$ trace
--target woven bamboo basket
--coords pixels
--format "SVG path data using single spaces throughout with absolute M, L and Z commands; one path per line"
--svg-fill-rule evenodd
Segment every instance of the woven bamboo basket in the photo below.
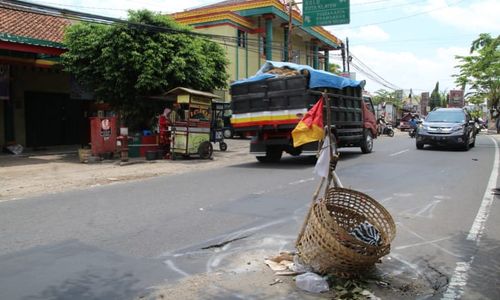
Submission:
M 315 272 L 322 274 L 330 273 L 339 274 L 345 277 L 356 276 L 361 272 L 372 267 L 383 256 L 390 252 L 390 244 L 396 235 L 396 228 L 392 217 L 386 209 L 376 201 L 367 195 L 357 191 L 339 187 L 327 188 L 325 197 L 314 202 L 302 233 L 299 237 L 296 244 L 299 256 L 305 264 L 313 268 Z M 370 245 L 357 239 L 350 234 L 353 228 L 366 221 L 370 223 L 380 232 L 381 240 L 380 245 Z

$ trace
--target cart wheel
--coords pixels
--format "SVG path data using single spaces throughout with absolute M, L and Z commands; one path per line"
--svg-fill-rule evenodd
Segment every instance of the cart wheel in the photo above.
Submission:
M 228 147 L 226 143 L 224 142 L 219 142 L 219 147 L 221 151 L 226 151 Z
M 201 159 L 208 159 L 212 157 L 213 152 L 213 148 L 211 143 L 207 141 L 205 141 L 201 143 L 198 148 L 198 153 Z

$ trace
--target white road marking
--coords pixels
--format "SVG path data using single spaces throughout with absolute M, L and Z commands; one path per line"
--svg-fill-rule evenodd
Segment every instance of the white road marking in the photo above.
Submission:
M 315 180 L 313 179 L 315 178 L 306 178 L 308 179 L 303 179 L 296 181 L 288 183 L 290 185 L 294 185 L 304 183 L 311 181 Z
M 400 151 L 389 155 L 390 157 L 398 155 L 409 151 L 409 149 L 405 149 L 405 150 Z
M 190 275 L 176 266 L 175 265 L 171 260 L 166 260 L 164 263 L 174 271 L 181 275 L 185 277 L 189 277 Z
M 384 203 L 393 199 L 393 197 L 389 197 L 385 198 L 378 202 L 380 203 Z
M 467 237 L 467 240 L 475 241 L 477 246 L 478 245 L 484 230 L 494 196 L 490 191 L 496 187 L 498 176 L 499 161 L 498 157 L 499 153 L 498 144 L 494 138 L 490 137 L 490 139 L 494 142 L 495 148 L 494 161 L 492 171 L 483 198 L 481 205 Z M 475 257 L 473 255 L 468 262 L 457 262 L 455 270 L 447 289 L 442 298 L 443 299 L 459 299 L 463 294 L 468 278 L 468 273 Z
M 453 276 L 450 280 L 448 287 L 446 291 L 443 295 L 442 299 L 460 299 L 464 293 L 464 289 L 467 283 L 468 276 L 468 272 L 474 258 L 473 256 L 469 262 L 457 262 L 455 270 Z
M 433 211 L 437 205 L 438 204 L 442 201 L 440 200 L 435 200 L 427 205 L 415 214 L 417 215 L 415 216 L 431 218 L 433 217 Z M 424 213 L 427 212 L 427 213 L 424 217 Z
M 499 162 L 498 153 L 498 145 L 495 139 L 491 138 L 495 145 L 495 153 L 492 173 L 491 173 L 488 184 L 485 191 L 481 205 L 476 217 L 467 237 L 468 240 L 475 241 L 478 243 L 481 236 L 484 230 L 485 224 L 487 219 L 489 215 L 490 210 L 494 197 L 493 193 L 491 192 L 496 186 L 498 175 Z
M 454 237 L 454 235 L 446 237 L 445 237 L 429 241 L 425 241 L 423 242 L 406 245 L 396 247 L 395 249 L 398 250 L 400 250 L 413 247 L 430 244 L 441 241 L 450 239 Z
M 409 197 L 414 195 L 411 193 L 394 193 L 393 195 L 397 197 Z
M 398 225 L 401 227 L 402 227 L 407 230 L 407 231 L 420 239 L 425 242 L 429 242 L 425 238 L 412 230 L 399 221 L 397 224 Z M 450 251 L 445 248 L 438 245 L 434 243 L 428 243 L 432 246 L 444 252 L 456 257 L 461 257 L 461 256 Z

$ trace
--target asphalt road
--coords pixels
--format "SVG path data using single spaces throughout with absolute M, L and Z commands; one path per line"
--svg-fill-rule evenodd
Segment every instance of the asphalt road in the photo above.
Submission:
M 84 190 L 0 203 L 0 299 L 129 299 L 142 293 L 149 287 L 201 272 L 209 271 L 224 265 L 224 255 L 215 256 L 211 248 L 232 240 L 241 241 L 239 250 L 261 247 L 272 249 L 293 249 L 293 243 L 319 179 L 312 177 L 313 159 L 285 157 L 280 164 L 250 163 L 174 176 L 164 176 L 140 182 L 117 184 Z M 380 202 L 390 211 L 397 223 L 398 232 L 389 258 L 379 267 L 384 273 L 409 281 L 419 279 L 424 283 L 425 297 L 456 299 L 500 299 L 500 207 L 490 189 L 498 186 L 498 151 L 495 136 L 479 135 L 474 149 L 467 151 L 428 148 L 417 150 L 412 139 L 402 133 L 393 138 L 384 137 L 377 140 L 372 154 L 362 155 L 358 149 L 343 149 L 337 171 L 343 185 L 367 193 Z

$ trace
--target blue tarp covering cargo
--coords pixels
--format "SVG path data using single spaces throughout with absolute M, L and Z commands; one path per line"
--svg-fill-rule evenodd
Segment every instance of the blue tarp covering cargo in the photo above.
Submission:
M 286 68 L 299 71 L 306 70 L 310 73 L 309 84 L 309 89 L 322 88 L 329 88 L 342 89 L 348 87 L 359 87 L 363 88 L 365 84 L 365 81 L 358 81 L 336 75 L 335 74 L 320 70 L 316 70 L 307 65 L 301 65 L 293 63 L 285 62 L 267 61 L 253 77 L 252 77 L 234 82 L 232 85 L 236 85 L 249 82 L 253 82 L 278 77 L 278 75 L 266 73 L 268 71 L 274 68 Z

